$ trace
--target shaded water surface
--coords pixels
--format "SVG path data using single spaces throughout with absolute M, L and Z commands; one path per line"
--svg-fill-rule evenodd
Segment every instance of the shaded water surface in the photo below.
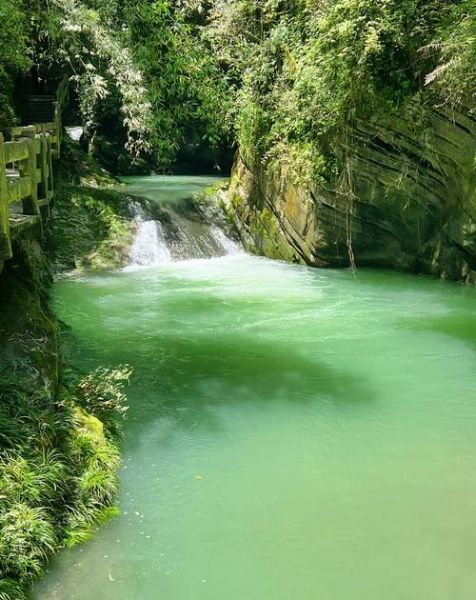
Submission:
M 123 448 L 124 466 L 121 471 L 120 516 L 102 527 L 90 543 L 62 553 L 35 592 L 36 600 L 155 600 L 473 600 L 476 596 L 476 296 L 472 289 L 422 278 L 379 272 L 359 272 L 356 280 L 347 272 L 313 270 L 243 255 L 165 263 L 153 267 L 61 281 L 55 286 L 54 305 L 59 317 L 71 326 L 76 340 L 74 362 L 83 369 L 126 362 L 135 367 Z M 180 196 L 201 185 L 200 181 L 179 179 Z M 156 181 L 158 199 L 165 193 Z

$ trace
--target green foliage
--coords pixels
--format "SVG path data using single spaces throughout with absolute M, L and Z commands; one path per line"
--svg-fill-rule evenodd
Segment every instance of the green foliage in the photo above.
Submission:
M 27 38 L 28 30 L 28 22 L 25 10 L 25 2 L 16 0 L 1 0 L 0 5 L 0 119 L 0 128 L 14 123 L 14 113 L 12 107 L 12 79 L 16 74 L 24 71 L 30 67 L 31 63 L 28 51 L 29 47 Z
M 123 390 L 128 383 L 133 370 L 127 365 L 122 365 L 112 369 L 104 367 L 99 367 L 93 372 L 82 378 L 77 384 L 74 390 L 74 395 L 77 402 L 90 414 L 101 420 L 106 426 L 115 431 L 117 428 L 118 417 L 124 418 L 127 408 L 125 405 L 126 399 L 126 395 Z
M 292 0 L 36 0 L 32 5 L 23 1 L 3 0 L 0 6 L 2 24 L 0 57 L 1 121 L 12 121 L 10 92 L 13 74 L 27 70 L 34 61 L 43 73 L 69 74 L 77 87 L 82 116 L 92 152 L 117 172 L 170 167 L 182 147 L 217 147 L 231 141 L 232 132 L 249 157 L 276 163 L 298 174 L 331 179 L 340 171 L 334 142 L 341 131 L 357 119 L 396 110 L 410 97 L 423 89 L 435 104 L 465 105 L 473 109 L 476 78 L 475 0 Z
M 108 19 L 109 11 L 100 10 L 107 4 L 98 2 L 99 10 L 80 0 L 53 0 L 49 12 L 48 26 L 55 34 L 54 44 L 56 52 L 52 53 L 52 58 L 66 63 L 73 72 L 72 80 L 78 84 L 81 111 L 86 129 L 93 135 L 95 126 L 95 106 L 109 95 L 108 81 L 113 85 L 120 99 L 120 111 L 122 124 L 126 133 L 125 147 L 132 156 L 136 156 L 148 148 L 147 135 L 152 117 L 141 70 L 137 68 L 126 39 L 121 30 L 113 27 Z
M 26 71 L 34 64 L 36 76 L 52 81 L 66 73 L 76 86 L 81 114 L 92 152 L 104 156 L 114 168 L 127 171 L 132 157 L 142 169 L 169 166 L 183 145 L 202 142 L 214 147 L 221 142 L 224 135 L 224 122 L 229 94 L 221 72 L 208 47 L 200 35 L 193 3 L 143 0 L 35 0 L 31 4 L 25 1 L 4 0 L 0 3 L 1 41 L 0 60 L 0 125 L 14 120 L 11 92 L 15 75 Z
M 435 54 L 438 58 L 438 64 L 435 69 L 426 75 L 425 83 L 437 89 L 439 96 L 443 98 L 444 102 L 456 108 L 462 105 L 474 110 L 476 97 L 476 0 L 464 0 L 453 7 L 449 13 L 447 21 L 443 22 L 434 41 L 420 50 L 424 54 Z
M 227 112 L 228 90 L 218 65 L 182 6 L 170 1 L 127 0 L 123 2 L 82 2 L 78 0 L 53 0 L 49 29 L 56 30 L 54 57 L 61 56 L 74 72 L 72 79 L 77 83 L 81 110 L 92 150 L 99 159 L 105 159 L 109 168 L 123 173 L 132 170 L 129 164 L 131 155 L 142 170 L 153 167 L 169 167 L 181 147 L 190 141 L 218 145 L 224 137 L 224 123 Z
M 55 548 L 57 541 L 54 528 L 45 510 L 41 508 L 34 508 L 26 504 L 15 504 L 11 509 L 1 514 L 0 519 L 1 536 L 0 541 L 0 555 L 2 559 L 2 570 L 8 573 L 16 573 L 19 579 L 23 580 L 31 576 L 40 574 L 43 564 Z
M 203 143 L 214 148 L 221 143 L 226 133 L 226 116 L 230 108 L 231 95 L 220 67 L 212 55 L 210 48 L 190 14 L 185 11 L 183 4 L 162 0 L 152 2 L 128 0 L 115 10 L 116 21 L 122 23 L 124 36 L 136 64 L 143 75 L 151 110 L 151 118 L 149 122 L 149 152 L 144 155 L 150 166 L 169 167 L 182 147 L 188 143 Z M 124 138 L 113 117 L 117 114 L 117 102 L 113 93 L 98 114 L 98 137 L 96 154 L 117 155 L 117 162 L 108 165 L 115 171 L 125 172 L 129 170 L 121 148 Z
M 88 538 L 93 527 L 114 513 L 113 504 L 117 490 L 116 472 L 120 462 L 117 440 L 116 416 L 125 413 L 125 397 L 122 391 L 123 380 L 130 376 L 130 368 L 102 369 L 77 381 L 69 393 L 58 399 L 38 388 L 32 393 L 25 392 L 25 373 L 34 366 L 23 363 L 14 367 L 3 367 L 0 374 L 0 599 L 5 600 L 23 598 L 23 591 L 33 577 L 39 575 L 51 554 L 62 545 L 70 545 Z M 80 407 L 85 404 L 103 418 L 103 422 Z
M 436 104 L 447 102 L 474 106 L 475 74 L 475 36 L 476 10 L 474 0 L 455 2 L 435 0 L 321 0 L 300 0 L 296 2 L 285 0 L 218 0 L 213 3 L 206 34 L 218 59 L 234 77 L 237 90 L 235 129 L 246 162 L 257 160 L 285 168 L 288 174 L 300 179 L 336 181 L 344 134 L 359 118 L 370 118 L 397 110 L 409 99 L 427 86 L 427 97 Z
M 51 224 L 54 231 L 54 248 L 56 269 L 60 271 L 86 268 L 96 270 L 125 266 L 128 256 L 128 250 L 133 239 L 133 232 L 131 222 L 127 217 L 126 197 L 118 192 L 84 186 L 73 186 L 64 184 L 57 190 Z
M 0 580 L 0 600 L 27 600 L 27 596 L 25 591 L 21 587 L 18 582 L 12 579 L 4 578 Z

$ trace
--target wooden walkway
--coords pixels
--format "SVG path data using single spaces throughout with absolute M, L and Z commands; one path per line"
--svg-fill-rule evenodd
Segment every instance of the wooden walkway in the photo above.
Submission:
M 59 158 L 61 150 L 62 122 L 61 116 L 68 97 L 68 83 L 66 78 L 58 88 L 53 108 L 54 120 L 50 122 L 33 125 L 14 127 L 0 134 L 0 272 L 4 262 L 13 256 L 13 242 L 19 234 L 29 230 L 35 235 L 41 236 L 44 222 L 50 214 L 50 206 L 54 196 L 53 159 Z

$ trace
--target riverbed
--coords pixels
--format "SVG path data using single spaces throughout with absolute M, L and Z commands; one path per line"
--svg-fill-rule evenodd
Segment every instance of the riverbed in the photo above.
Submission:
M 55 284 L 53 305 L 58 317 L 71 327 L 73 363 L 82 370 L 127 363 L 134 367 L 124 433 L 119 516 L 99 529 L 91 542 L 60 554 L 34 592 L 36 600 L 383 600 L 473 600 L 476 596 L 476 343 L 476 292 L 471 288 L 421 277 L 387 272 L 318 270 L 232 252 L 222 256 L 178 261 L 64 279 Z M 209 184 L 209 180 L 159 177 L 133 183 L 146 186 L 149 197 L 173 201 Z

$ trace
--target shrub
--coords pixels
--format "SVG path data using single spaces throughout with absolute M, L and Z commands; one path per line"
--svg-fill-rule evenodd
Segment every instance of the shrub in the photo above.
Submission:
M 130 367 L 123 366 L 118 369 L 101 369 L 84 377 L 72 387 L 72 392 L 58 400 L 44 391 L 25 392 L 25 364 L 19 370 L 18 365 L 9 370 L 4 366 L 0 374 L 0 600 L 23 600 L 25 588 L 34 577 L 39 575 L 50 555 L 62 545 L 72 545 L 88 538 L 96 524 L 115 514 L 113 505 L 117 489 L 117 471 L 120 461 L 116 435 L 119 430 L 115 420 L 125 414 L 125 396 L 122 390 L 131 373 Z M 105 420 L 106 426 L 95 416 L 85 411 L 86 407 Z

